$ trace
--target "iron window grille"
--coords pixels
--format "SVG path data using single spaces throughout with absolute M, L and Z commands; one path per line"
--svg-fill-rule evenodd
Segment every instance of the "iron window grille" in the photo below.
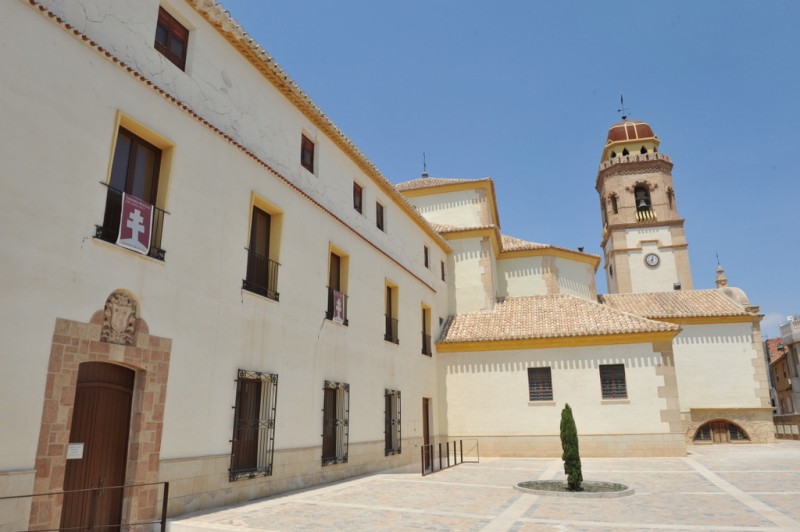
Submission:
M 323 391 L 324 395 L 323 414 L 322 455 L 322 466 L 348 462 L 349 424 L 349 384 L 330 381 L 325 380 Z
M 625 373 L 625 369 L 623 364 L 612 364 L 610 365 L 600 365 L 600 372 L 602 395 L 602 399 L 622 399 L 627 398 L 627 391 Z
M 541 367 L 539 368 L 528 368 L 529 401 L 553 401 L 553 395 L 551 369 L 550 367 Z
M 393 390 L 385 389 L 385 456 L 393 455 L 401 453 L 401 392 L 397 390 Z
M 158 51 L 182 70 L 185 70 L 185 64 L 187 55 L 189 31 L 163 8 L 159 8 L 154 47 Z
M 272 475 L 278 375 L 239 369 L 236 381 L 236 402 L 234 407 L 234 421 L 229 482 L 242 478 L 252 478 Z

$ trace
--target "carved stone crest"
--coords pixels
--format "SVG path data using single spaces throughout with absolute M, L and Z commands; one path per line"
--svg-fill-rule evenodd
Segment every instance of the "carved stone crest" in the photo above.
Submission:
M 119 290 L 112 293 L 108 298 L 106 302 L 103 314 L 103 321 L 100 339 L 105 342 L 130 346 L 134 345 L 134 338 L 136 315 L 136 301 L 124 292 Z

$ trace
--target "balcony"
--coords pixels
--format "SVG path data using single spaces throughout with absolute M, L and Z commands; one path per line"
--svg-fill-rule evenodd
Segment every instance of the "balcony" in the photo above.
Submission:
M 242 289 L 255 293 L 279 302 L 279 295 L 277 288 L 278 271 L 280 264 L 266 257 L 248 249 L 247 275 L 242 284 Z
M 389 342 L 399 344 L 398 327 L 398 320 L 394 318 L 389 315 L 385 315 L 385 334 L 384 339 Z
M 423 332 L 422 335 L 422 343 L 421 354 L 428 356 L 432 356 L 431 341 L 431 335 Z
M 796 343 L 800 343 L 800 316 L 792 316 L 788 322 L 780 324 L 780 328 L 781 340 L 783 344 L 788 345 Z
M 107 188 L 107 193 L 106 206 L 103 224 L 96 226 L 95 238 L 114 244 L 116 244 L 119 236 L 120 221 L 122 210 L 122 197 L 123 191 L 111 187 L 103 183 Z M 151 231 L 150 247 L 148 251 L 147 255 L 158 260 L 164 261 L 166 251 L 161 248 L 162 235 L 164 219 L 164 215 L 169 213 L 153 205 L 153 217 Z
M 345 294 L 332 288 L 328 287 L 328 304 L 326 314 L 326 319 L 340 323 L 346 326 L 350 324 L 347 318 L 348 300 L 348 296 Z M 337 308 L 337 302 L 339 306 Z

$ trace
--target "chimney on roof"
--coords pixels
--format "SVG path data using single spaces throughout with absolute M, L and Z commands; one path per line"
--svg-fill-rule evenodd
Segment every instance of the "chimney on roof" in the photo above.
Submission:
M 715 272 L 717 273 L 716 280 L 716 288 L 726 287 L 728 283 L 728 279 L 724 274 L 724 270 L 719 264 Z

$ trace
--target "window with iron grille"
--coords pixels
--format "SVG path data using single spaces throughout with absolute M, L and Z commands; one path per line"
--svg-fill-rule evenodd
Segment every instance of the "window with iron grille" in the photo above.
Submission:
M 401 392 L 397 390 L 393 390 L 385 389 L 385 455 L 401 454 L 401 424 L 400 420 L 401 402 Z
M 325 381 L 324 388 L 322 451 L 322 466 L 348 462 L 349 418 L 349 384 L 329 381 Z
M 625 373 L 625 369 L 623 364 L 611 364 L 609 365 L 600 365 L 600 372 L 602 395 L 602 399 L 622 399 L 627 398 L 627 393 Z
M 234 408 L 234 422 L 229 480 L 234 481 L 241 478 L 253 478 L 257 476 L 268 476 L 272 474 L 276 406 L 278 375 L 239 369 L 236 383 L 236 400 Z
M 315 145 L 309 138 L 304 135 L 301 135 L 301 165 L 309 171 L 313 173 L 314 171 L 314 163 Z
M 185 70 L 185 64 L 187 55 L 189 31 L 163 8 L 159 8 L 154 47 L 158 51 L 182 70 Z
M 553 396 L 551 372 L 551 367 L 543 367 L 539 368 L 528 368 L 529 401 L 553 401 Z

